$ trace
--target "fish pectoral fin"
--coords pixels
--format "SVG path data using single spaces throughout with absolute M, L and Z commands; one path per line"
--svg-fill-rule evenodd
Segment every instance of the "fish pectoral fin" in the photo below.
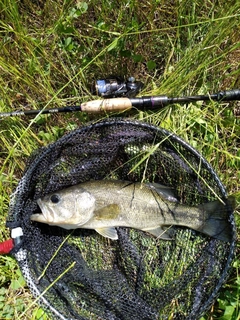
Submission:
M 120 208 L 118 204 L 112 203 L 113 204 L 106 205 L 99 209 L 94 211 L 94 219 L 99 220 L 110 220 L 117 219 L 119 215 L 120 211 Z
M 148 229 L 142 229 L 142 230 L 151 234 L 158 238 L 166 240 L 172 240 L 172 236 L 171 238 L 169 230 L 165 229 L 165 230 L 161 227 L 156 227 L 158 228 Z
M 102 228 L 99 228 L 95 229 L 96 231 L 97 232 L 103 236 L 107 238 L 109 238 L 113 240 L 117 240 L 118 239 L 118 235 L 116 229 L 113 227 L 106 227 Z

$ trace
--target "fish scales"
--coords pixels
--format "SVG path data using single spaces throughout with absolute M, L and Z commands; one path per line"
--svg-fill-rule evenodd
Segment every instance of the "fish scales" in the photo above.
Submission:
M 155 227 L 157 222 L 164 225 L 171 225 L 180 224 L 183 219 L 185 224 L 187 219 L 189 224 L 193 224 L 200 227 L 205 218 L 204 217 L 204 212 L 197 208 L 191 211 L 191 207 L 180 205 L 175 202 L 170 202 L 165 199 L 160 197 L 158 192 L 155 189 L 140 183 L 133 183 L 118 181 L 103 181 L 101 189 L 93 182 L 91 181 L 86 184 L 86 189 L 89 189 L 96 199 L 96 209 L 101 209 L 101 207 L 107 206 L 113 203 L 117 203 L 120 208 L 120 214 L 114 218 L 122 222 L 124 227 L 131 227 L 139 229 L 144 229 L 146 226 L 151 227 Z M 91 219 L 85 226 L 89 225 L 92 221 Z M 102 191 L 102 188 L 106 191 L 104 195 Z

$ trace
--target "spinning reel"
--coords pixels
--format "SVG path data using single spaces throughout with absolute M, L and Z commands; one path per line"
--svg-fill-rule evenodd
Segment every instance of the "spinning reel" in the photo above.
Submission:
M 120 77 L 114 77 L 116 78 L 111 77 L 113 78 L 108 78 L 104 79 L 96 80 L 95 85 L 92 93 L 105 98 L 106 98 L 128 97 L 129 98 L 134 97 L 140 92 L 143 87 L 144 86 L 142 82 L 138 81 L 136 81 L 134 77 L 129 77 L 126 82 L 124 79 Z

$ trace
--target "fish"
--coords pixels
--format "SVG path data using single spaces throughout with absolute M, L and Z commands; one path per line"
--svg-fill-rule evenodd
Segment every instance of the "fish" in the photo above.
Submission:
M 66 229 L 75 229 L 79 228 L 88 229 L 93 229 L 103 236 L 114 240 L 118 239 L 116 227 L 126 227 L 141 230 L 150 234 L 158 238 L 168 240 L 172 239 L 171 233 L 166 228 L 173 225 L 187 227 L 207 235 L 226 242 L 231 241 L 232 234 L 230 224 L 228 221 L 229 215 L 229 208 L 234 205 L 235 200 L 229 197 L 225 202 L 217 199 L 211 202 L 204 203 L 194 206 L 185 205 L 179 202 L 171 188 L 155 183 L 145 183 L 116 180 L 90 180 L 49 194 L 36 200 L 41 212 L 32 214 L 30 218 L 33 221 L 57 226 Z

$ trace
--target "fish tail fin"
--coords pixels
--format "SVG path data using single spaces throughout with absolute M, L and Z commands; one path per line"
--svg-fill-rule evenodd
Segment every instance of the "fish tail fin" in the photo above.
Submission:
M 229 220 L 229 215 L 234 209 L 236 205 L 234 196 L 230 196 L 225 203 L 223 203 L 217 200 L 212 202 L 207 203 L 200 205 L 204 210 L 206 214 L 206 220 L 201 231 L 202 232 L 217 239 L 227 242 L 231 241 L 232 237 L 232 231 L 231 226 Z

